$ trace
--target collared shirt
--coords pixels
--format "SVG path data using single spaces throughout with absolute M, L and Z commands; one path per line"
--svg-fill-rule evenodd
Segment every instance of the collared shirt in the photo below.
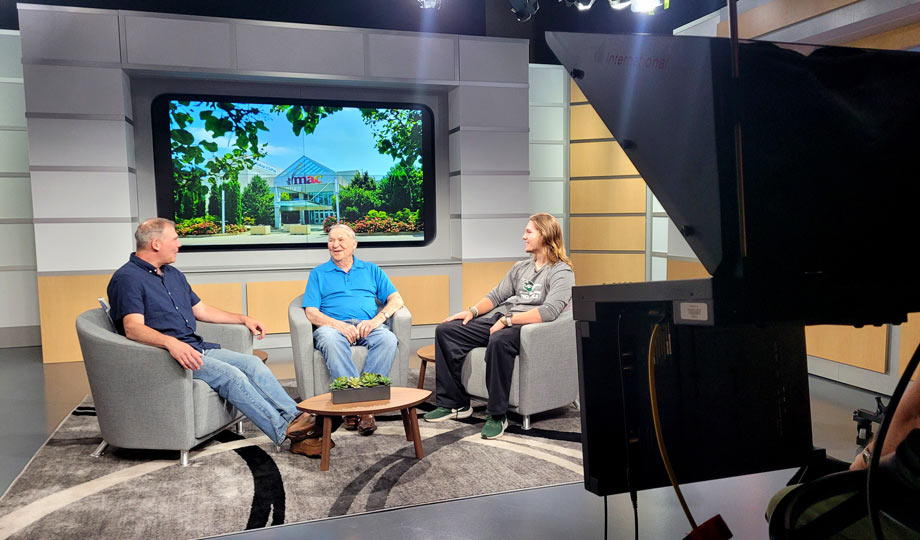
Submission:
M 377 314 L 377 302 L 384 303 L 389 296 L 398 291 L 383 271 L 373 263 L 362 261 L 354 257 L 351 269 L 346 273 L 331 260 L 315 268 L 309 275 L 303 299 L 303 307 L 314 307 L 327 316 L 337 320 L 346 320 L 350 319 L 369 320 Z
M 201 300 L 192 290 L 185 277 L 180 271 L 168 265 L 161 266 L 162 275 L 158 274 L 155 267 L 132 253 L 128 262 L 114 273 L 107 287 L 107 292 L 111 308 L 111 316 L 118 332 L 125 335 L 123 320 L 126 315 L 137 313 L 144 316 L 144 324 L 166 335 L 174 337 L 190 345 L 199 351 L 220 348 L 220 345 L 203 341 L 196 333 L 196 321 L 192 308 Z

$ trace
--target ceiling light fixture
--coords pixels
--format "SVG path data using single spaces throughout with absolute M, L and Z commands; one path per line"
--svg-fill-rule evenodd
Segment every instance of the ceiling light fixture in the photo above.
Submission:
M 651 13 L 658 7 L 662 5 L 662 0 L 632 0 L 631 10 L 634 12 Z
M 443 0 L 418 0 L 419 6 L 423 9 L 440 9 Z
M 624 9 L 628 7 L 632 4 L 632 0 L 608 0 L 611 8 L 615 10 L 620 10 Z
M 538 0 L 508 0 L 512 10 L 519 22 L 524 22 L 529 20 L 539 9 L 539 4 Z

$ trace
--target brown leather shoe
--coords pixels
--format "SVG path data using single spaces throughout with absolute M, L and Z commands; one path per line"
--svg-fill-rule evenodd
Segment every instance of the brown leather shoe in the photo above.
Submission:
M 292 442 L 290 449 L 292 453 L 304 455 L 313 458 L 321 457 L 322 451 L 322 437 L 317 438 L 308 438 L 296 442 Z M 330 449 L 335 447 L 335 443 L 334 440 L 330 440 Z
M 377 428 L 374 417 L 373 415 L 360 415 L 357 427 L 358 432 L 362 435 L 367 436 L 372 434 Z
M 343 426 L 346 430 L 353 431 L 357 429 L 359 421 L 359 417 L 355 415 L 351 416 L 343 416 Z
M 318 417 L 309 413 L 303 413 L 296 418 L 287 428 L 286 435 L 294 442 L 302 440 L 311 437 L 319 437 L 322 433 L 322 426 L 316 421 Z

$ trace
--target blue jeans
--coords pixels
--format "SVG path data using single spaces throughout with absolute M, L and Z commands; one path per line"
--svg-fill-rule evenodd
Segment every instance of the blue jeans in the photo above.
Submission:
M 193 378 L 202 380 L 214 389 L 218 394 L 236 407 L 274 442 L 279 445 L 285 440 L 287 427 L 300 413 L 296 407 L 296 403 L 283 388 L 267 366 L 258 357 L 224 349 L 207 349 L 202 355 L 202 368 L 192 371 Z
M 322 326 L 313 331 L 315 346 L 323 355 L 332 379 L 340 377 L 358 377 L 359 373 L 351 358 L 351 345 L 346 337 L 339 331 L 329 326 Z M 365 338 L 360 339 L 354 344 L 366 346 L 368 350 L 367 358 L 362 373 L 374 373 L 388 376 L 397 351 L 398 341 L 395 335 L 385 326 L 381 325 L 375 329 Z M 354 319 L 343 321 L 349 324 L 356 325 L 361 321 Z

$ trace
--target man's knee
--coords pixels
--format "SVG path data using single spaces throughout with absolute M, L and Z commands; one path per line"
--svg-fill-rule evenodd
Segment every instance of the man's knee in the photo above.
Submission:
M 435 338 L 437 339 L 443 336 L 450 336 L 455 335 L 465 328 L 461 320 L 453 320 L 451 321 L 443 322 L 437 325 L 435 331 Z

